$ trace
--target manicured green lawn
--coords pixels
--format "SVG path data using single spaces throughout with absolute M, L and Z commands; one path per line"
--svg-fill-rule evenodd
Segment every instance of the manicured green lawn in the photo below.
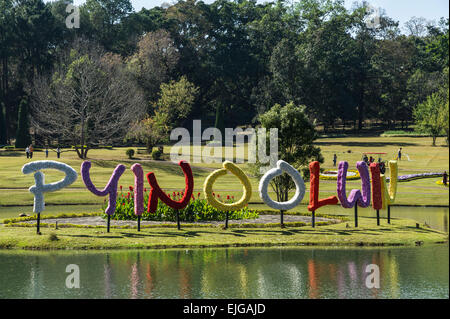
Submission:
M 423 227 L 415 229 L 415 221 L 404 219 L 393 219 L 390 226 L 383 220 L 381 226 L 376 226 L 375 218 L 366 218 L 362 217 L 359 221 L 359 228 L 354 228 L 350 222 L 314 227 L 309 226 L 280 228 L 230 228 L 226 230 L 219 227 L 186 227 L 181 230 L 174 228 L 144 228 L 139 232 L 135 229 L 126 229 L 112 228 L 109 234 L 105 228 L 61 228 L 57 229 L 41 227 L 42 235 L 36 235 L 36 227 L 7 227 L 1 224 L 0 235 L 0 248 L 35 249 L 89 249 L 144 248 L 219 247 L 248 246 L 313 245 L 340 245 L 347 246 L 358 245 L 404 245 L 429 244 L 448 241 L 448 235 L 438 231 Z M 52 240 L 50 234 L 57 235 Z
M 403 160 L 399 164 L 399 175 L 430 171 L 435 172 L 442 172 L 449 169 L 448 147 L 444 147 L 444 138 L 438 138 L 436 147 L 431 147 L 431 138 L 423 137 L 350 137 L 348 138 L 325 138 L 317 140 L 317 145 L 321 147 L 325 159 L 324 168 L 332 168 L 332 156 L 336 153 L 338 157 L 338 161 L 345 160 L 349 162 L 351 168 L 355 165 L 356 161 L 361 160 L 362 152 L 387 152 L 381 157 L 385 160 L 395 158 L 398 147 L 403 147 Z M 113 170 L 117 164 L 124 163 L 129 169 L 133 163 L 138 162 L 142 164 L 146 173 L 151 171 L 155 172 L 161 186 L 169 191 L 184 189 L 184 179 L 181 169 L 168 161 L 150 161 L 148 155 L 136 154 L 137 159 L 129 160 L 125 154 L 126 148 L 89 150 L 88 157 L 92 161 L 91 176 L 94 183 L 98 188 L 103 188 L 109 179 Z M 0 155 L 0 219 L 10 216 L 13 212 L 9 208 L 7 216 L 3 216 L 5 208 L 1 206 L 28 205 L 33 205 L 33 196 L 27 189 L 35 183 L 32 175 L 25 175 L 21 173 L 22 166 L 29 161 L 23 153 L 14 153 L 12 157 L 2 151 Z M 449 205 L 449 189 L 436 184 L 437 178 L 429 178 L 399 184 L 396 204 L 439 205 Z M 104 199 L 94 195 L 85 188 L 80 177 L 71 187 L 53 193 L 45 194 L 46 205 L 59 204 L 102 204 Z M 241 196 L 241 185 L 235 177 L 230 174 L 216 181 L 214 191 L 222 196 L 231 195 L 237 198 Z M 221 163 L 201 164 L 192 163 L 195 181 L 195 193 L 202 192 L 203 183 L 206 177 L 216 168 L 221 168 Z M 76 157 L 76 152 L 63 152 L 60 161 L 69 164 L 79 172 L 82 161 Z M 336 194 L 336 181 L 321 181 L 320 188 L 322 198 Z M 253 190 L 250 207 L 263 208 L 257 189 L 259 180 L 255 178 L 251 178 Z M 128 169 L 122 176 L 119 183 L 126 188 L 134 183 L 134 175 Z M 63 174 L 54 170 L 45 170 L 46 183 L 57 181 L 62 178 Z M 45 153 L 36 151 L 32 160 L 45 160 Z M 360 188 L 360 181 L 348 181 L 348 189 Z M 59 207 L 60 212 L 71 212 L 75 207 L 63 205 Z M 302 204 L 307 204 L 309 197 L 309 184 Z M 55 153 L 51 151 L 49 159 L 57 161 Z M 170 148 L 165 146 L 165 153 L 169 154 Z M 243 169 L 247 170 L 246 164 L 240 164 Z M 245 155 L 247 155 L 247 148 L 245 144 Z M 19 208 L 18 213 L 23 211 Z

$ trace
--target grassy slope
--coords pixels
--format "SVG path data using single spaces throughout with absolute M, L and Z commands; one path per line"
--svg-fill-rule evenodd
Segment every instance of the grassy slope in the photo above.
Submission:
M 0 237 L 0 248 L 45 249 L 97 249 L 120 248 L 149 248 L 206 247 L 249 246 L 293 245 L 343 245 L 347 246 L 356 245 L 414 245 L 418 241 L 428 244 L 447 241 L 448 235 L 438 231 L 426 228 L 416 229 L 414 221 L 405 219 L 394 219 L 389 226 L 384 220 L 381 226 L 377 226 L 374 218 L 360 218 L 358 228 L 347 227 L 346 222 L 313 228 L 309 226 L 299 227 L 277 228 L 233 228 L 226 230 L 217 227 L 201 228 L 185 228 L 179 231 L 175 228 L 145 228 L 138 232 L 134 229 L 124 229 L 112 228 L 110 233 L 106 233 L 105 228 L 61 228 L 57 230 L 42 227 L 42 235 L 38 236 L 34 227 L 11 227 L 1 226 Z M 58 240 L 50 240 L 50 234 L 56 234 Z

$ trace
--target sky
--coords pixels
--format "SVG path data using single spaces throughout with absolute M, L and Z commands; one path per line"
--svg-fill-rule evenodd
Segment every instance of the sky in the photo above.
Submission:
M 428 20 L 433 20 L 437 22 L 442 17 L 449 18 L 449 0 L 368 0 L 369 3 L 376 8 L 383 8 L 388 16 L 399 22 L 401 27 L 403 27 L 404 23 L 412 17 L 422 17 Z M 135 11 L 140 11 L 142 7 L 149 9 L 153 7 L 158 6 L 165 2 L 170 3 L 174 0 L 131 0 Z M 350 9 L 355 0 L 345 0 L 345 6 Z M 75 0 L 76 5 L 82 4 L 86 0 Z M 205 3 L 211 3 L 215 0 L 204 0 Z M 258 2 L 266 2 L 266 0 L 258 0 Z

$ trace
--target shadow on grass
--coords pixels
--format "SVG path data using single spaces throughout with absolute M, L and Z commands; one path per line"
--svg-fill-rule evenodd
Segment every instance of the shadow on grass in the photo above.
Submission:
M 86 234 L 57 234 L 61 237 L 92 238 L 112 239 L 139 238 L 195 238 L 221 235 L 239 237 L 244 238 L 250 236 L 281 236 L 283 237 L 296 235 L 303 236 L 349 236 L 353 235 L 358 236 L 373 236 L 377 237 L 385 235 L 391 236 L 395 234 L 410 233 L 414 232 L 423 234 L 432 233 L 442 233 L 433 229 L 415 228 L 414 226 L 398 225 L 394 227 L 374 226 L 368 229 L 366 225 L 359 228 L 338 229 L 322 228 L 318 227 L 314 228 L 294 227 L 288 227 L 280 229 L 255 229 L 251 228 L 245 229 L 214 230 L 215 231 L 201 230 L 192 230 L 154 231 L 151 229 L 144 229 L 139 232 L 137 230 L 123 231 L 119 231 L 109 235 L 105 233 L 95 234 L 90 235 Z
M 58 234 L 59 237 L 67 236 L 69 237 L 86 238 L 93 238 L 93 237 L 97 238 L 114 239 L 118 239 L 123 238 L 122 236 L 106 235 L 95 236 L 91 235 L 79 234 L 81 235 L 65 234 Z
M 179 237 L 187 238 L 186 237 L 192 238 L 199 237 L 203 234 L 206 235 L 210 234 L 213 235 L 230 235 L 236 237 L 246 237 L 245 235 L 237 233 L 227 232 L 220 232 L 198 231 L 183 231 L 182 229 L 179 231 L 151 232 L 147 232 L 142 230 L 139 232 L 120 232 L 120 236 L 114 235 L 93 235 L 81 234 L 77 235 L 71 234 L 62 234 L 57 236 L 63 237 L 64 236 L 70 237 L 91 238 L 106 238 L 104 239 L 113 238 L 140 238 L 157 237 L 161 238 L 168 237 L 174 238 Z
M 378 147 L 395 146 L 402 146 L 400 147 L 407 146 L 414 146 L 421 145 L 416 143 L 402 142 L 377 142 L 373 141 L 367 142 L 354 142 L 326 141 L 321 141 L 319 142 L 315 142 L 315 144 L 323 146 L 331 146 L 338 145 L 336 146 L 358 147 L 367 147 L 371 149 Z
M 0 157 L 17 157 L 24 156 L 22 152 L 10 151 L 12 152 L 4 151 L 2 152 L 0 152 Z
M 150 172 L 156 169 L 160 170 L 166 173 L 179 176 L 184 177 L 183 171 L 179 165 L 168 161 L 157 161 L 147 162 L 139 162 L 145 169 L 146 173 Z M 93 166 L 96 166 L 104 168 L 109 168 L 113 169 L 119 164 L 124 164 L 122 163 L 130 164 L 130 166 L 136 162 L 137 158 L 130 160 L 123 160 L 119 161 L 113 160 L 91 160 Z M 204 175 L 207 171 L 199 168 L 191 166 L 192 171 L 194 177 L 199 177 Z
M 237 230 L 232 230 L 232 233 L 237 234 L 238 234 L 245 237 L 245 234 L 251 235 L 250 234 L 256 235 L 254 234 L 263 235 L 271 235 L 275 234 L 279 235 L 288 236 L 295 235 L 289 230 L 285 229 L 281 230 L 267 229 L 235 229 Z

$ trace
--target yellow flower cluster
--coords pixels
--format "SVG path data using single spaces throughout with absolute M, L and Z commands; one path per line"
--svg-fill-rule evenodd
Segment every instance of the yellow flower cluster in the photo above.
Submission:
M 350 170 L 349 168 L 348 172 L 352 172 L 356 174 L 357 175 L 348 175 L 347 173 L 347 177 L 346 180 L 356 180 L 360 179 L 360 176 L 358 171 L 356 170 Z M 322 175 L 322 173 L 319 177 L 320 180 L 337 180 L 337 172 L 336 170 L 336 175 L 334 176 Z
M 244 207 L 248 204 L 252 194 L 252 189 L 250 181 L 243 171 L 236 165 L 229 161 L 225 161 L 223 164 L 223 168 L 215 171 L 209 175 L 205 181 L 204 186 L 204 193 L 207 200 L 210 205 L 219 210 L 224 211 L 233 211 L 238 210 Z M 214 183 L 218 177 L 226 175 L 228 171 L 229 171 L 237 177 L 238 177 L 244 187 L 244 191 L 243 195 L 240 200 L 235 203 L 228 204 L 224 203 L 218 201 L 213 194 L 212 188 Z
M 398 166 L 397 161 L 392 160 L 390 161 L 389 162 L 389 168 L 390 180 L 389 187 L 388 189 L 386 181 L 386 177 L 383 173 L 381 176 L 381 183 L 382 203 L 382 208 L 384 209 L 389 205 L 394 203 L 395 201 L 397 189 L 398 171 Z

